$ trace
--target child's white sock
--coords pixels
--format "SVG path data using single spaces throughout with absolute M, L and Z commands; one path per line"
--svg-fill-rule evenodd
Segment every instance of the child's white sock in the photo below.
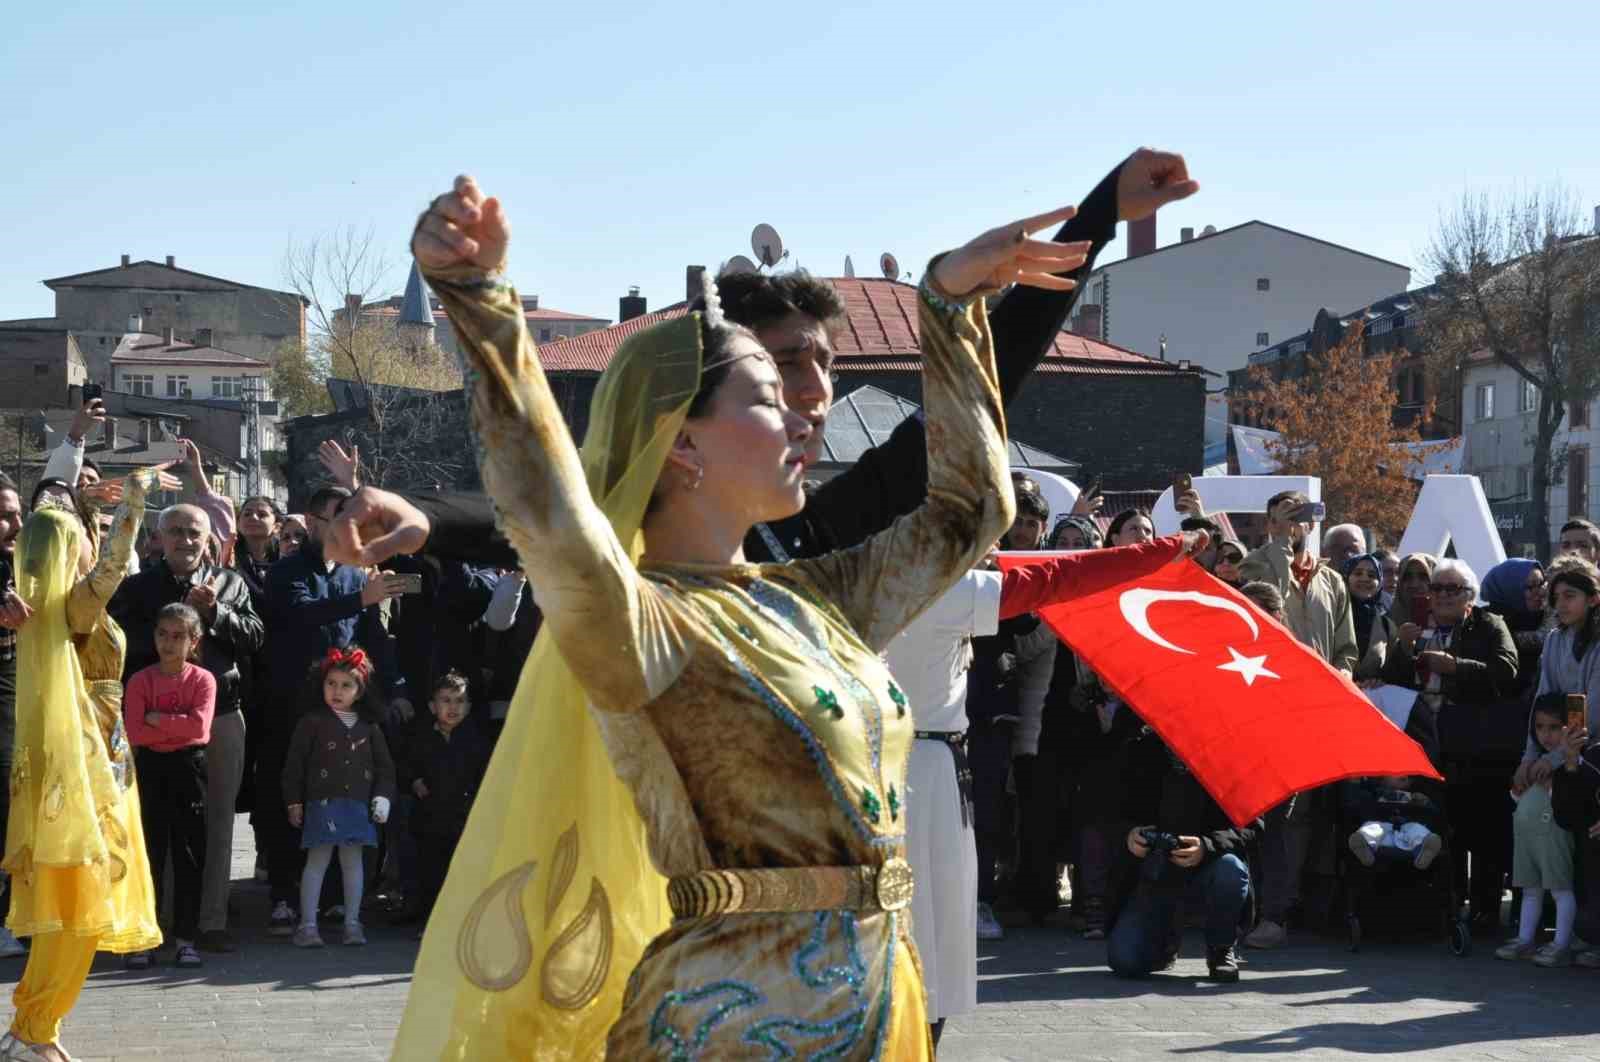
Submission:
M 1519 943 L 1526 946 L 1533 943 L 1539 927 L 1543 907 L 1544 889 L 1535 887 L 1524 887 L 1522 895 L 1522 901 L 1519 922 Z
M 1577 906 L 1575 890 L 1552 890 L 1556 908 L 1556 924 L 1554 944 L 1557 949 L 1570 948 L 1572 944 Z

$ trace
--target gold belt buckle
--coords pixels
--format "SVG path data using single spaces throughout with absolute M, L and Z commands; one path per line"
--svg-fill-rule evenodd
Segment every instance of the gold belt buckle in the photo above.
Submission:
M 914 874 L 910 865 L 904 858 L 892 857 L 876 870 L 875 893 L 879 907 L 885 911 L 898 911 L 910 905 L 914 889 Z

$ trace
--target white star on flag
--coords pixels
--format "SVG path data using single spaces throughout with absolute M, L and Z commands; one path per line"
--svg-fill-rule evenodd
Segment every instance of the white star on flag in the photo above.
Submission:
M 1262 677 L 1276 679 L 1281 677 L 1264 666 L 1267 660 L 1265 655 L 1257 657 L 1246 657 L 1230 646 L 1228 650 L 1232 658 L 1230 663 L 1218 665 L 1218 670 L 1231 671 L 1240 674 L 1248 687 L 1253 685 L 1255 680 Z

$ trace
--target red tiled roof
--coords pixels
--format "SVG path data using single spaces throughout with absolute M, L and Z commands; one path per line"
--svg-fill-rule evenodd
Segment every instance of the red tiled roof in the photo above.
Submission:
M 848 319 L 835 338 L 838 371 L 921 371 L 917 331 L 917 289 L 912 285 L 885 279 L 859 278 L 827 278 L 844 301 Z M 544 343 L 539 348 L 542 365 L 549 372 L 603 372 L 616 348 L 633 333 L 686 313 L 687 303 L 679 303 L 653 313 L 583 335 Z M 1188 370 L 1105 343 L 1063 332 L 1059 334 L 1039 370 L 1045 372 L 1111 375 L 1155 373 L 1174 374 Z

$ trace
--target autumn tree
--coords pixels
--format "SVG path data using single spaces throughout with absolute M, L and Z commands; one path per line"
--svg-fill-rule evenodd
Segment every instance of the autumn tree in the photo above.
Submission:
M 434 343 L 417 341 L 399 330 L 393 317 L 365 311 L 370 304 L 386 296 L 397 268 L 382 254 L 372 228 L 363 232 L 351 227 L 329 235 L 289 244 L 283 266 L 290 287 L 307 300 L 311 339 L 300 360 L 291 360 L 285 369 L 286 380 L 300 400 L 314 407 L 308 382 L 338 377 L 355 382 L 359 402 L 365 406 L 371 424 L 360 432 L 367 481 L 380 485 L 453 484 L 467 464 L 466 453 L 454 444 L 454 423 L 460 405 L 451 395 L 463 386 L 457 361 Z
M 1570 406 L 1592 400 L 1600 383 L 1600 239 L 1583 231 L 1580 203 L 1573 192 L 1554 186 L 1508 196 L 1493 204 L 1487 195 L 1466 193 L 1455 207 L 1442 215 L 1426 258 L 1438 275 L 1423 318 L 1430 356 L 1447 365 L 1460 365 L 1471 355 L 1486 351 L 1498 362 L 1512 369 L 1538 396 L 1531 427 L 1530 499 L 1534 512 L 1534 539 L 1543 555 L 1550 547 L 1549 492 L 1556 475 L 1558 434 Z
M 1320 477 L 1323 498 L 1333 519 L 1369 527 L 1395 539 L 1407 523 L 1419 491 L 1416 466 L 1429 449 L 1413 445 L 1421 442 L 1419 428 L 1431 413 L 1431 407 L 1404 426 L 1396 426 L 1397 393 L 1393 383 L 1394 368 L 1405 352 L 1364 355 L 1360 323 L 1353 325 L 1340 342 L 1323 353 L 1308 352 L 1277 379 L 1268 365 L 1251 369 L 1251 390 L 1240 398 L 1240 404 L 1259 424 L 1280 434 L 1267 445 L 1280 474 Z
M 292 341 L 282 345 L 272 356 L 270 377 L 272 392 L 279 404 L 283 416 L 289 418 L 331 412 L 334 407 L 326 386 L 329 373 L 325 363 L 319 364 L 315 348 Z

